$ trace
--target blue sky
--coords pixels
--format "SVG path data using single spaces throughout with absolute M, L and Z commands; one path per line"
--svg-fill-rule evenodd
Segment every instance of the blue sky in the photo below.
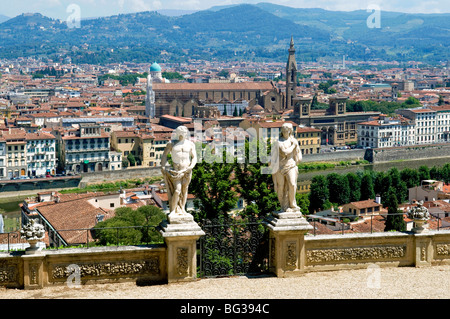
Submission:
M 392 11 L 416 13 L 439 13 L 450 12 L 450 0 L 333 0 L 318 0 L 314 1 L 308 0 L 108 0 L 17 0 L 13 1 L 9 0 L 0 0 L 0 14 L 13 17 L 22 13 L 34 12 L 38 12 L 53 18 L 65 19 L 71 14 L 66 11 L 70 4 L 78 4 L 82 18 L 105 16 L 124 13 L 164 9 L 195 10 L 200 10 L 207 9 L 215 5 L 222 5 L 244 3 L 270 2 L 283 5 L 299 8 L 321 8 L 330 10 L 349 11 L 361 9 L 366 10 L 370 4 L 374 4 L 378 5 L 382 11 Z

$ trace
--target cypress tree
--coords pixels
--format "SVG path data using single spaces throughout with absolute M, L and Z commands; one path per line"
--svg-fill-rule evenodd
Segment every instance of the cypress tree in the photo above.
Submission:
M 395 189 L 391 186 L 387 194 L 386 204 L 388 208 L 388 213 L 386 218 L 385 227 L 384 231 L 392 231 L 390 230 L 399 231 L 406 231 L 406 225 L 403 218 L 403 214 L 398 210 L 398 202 Z
M 374 199 L 376 194 L 375 193 L 374 187 L 373 180 L 371 175 L 366 173 L 361 179 L 361 193 L 360 200 Z

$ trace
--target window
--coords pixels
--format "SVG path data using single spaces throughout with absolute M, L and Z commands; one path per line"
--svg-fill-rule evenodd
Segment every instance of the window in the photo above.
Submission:
M 115 204 L 114 203 L 110 203 L 110 208 L 114 208 L 115 206 Z

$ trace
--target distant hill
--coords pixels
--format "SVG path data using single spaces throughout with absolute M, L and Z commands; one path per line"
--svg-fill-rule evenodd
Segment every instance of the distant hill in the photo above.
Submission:
M 341 59 L 345 53 L 350 59 L 369 60 L 375 59 L 421 60 L 433 63 L 448 59 L 450 41 L 449 14 L 407 14 L 395 12 L 381 12 L 381 29 L 368 29 L 366 22 L 370 14 L 364 10 L 345 12 L 328 11 L 321 9 L 300 9 L 266 3 L 259 3 L 216 7 L 198 12 L 178 11 L 142 12 L 81 20 L 81 28 L 69 28 L 64 21 L 49 18 L 37 13 L 20 15 L 0 23 L 0 58 L 11 58 L 21 56 L 40 56 L 59 59 L 70 57 L 76 63 L 102 63 L 128 61 L 142 62 L 155 61 L 185 61 L 189 59 L 235 59 L 281 61 L 286 60 L 290 37 L 294 36 L 298 61 L 314 61 L 318 59 Z
M 197 12 L 199 10 L 185 10 L 167 9 L 163 9 L 161 10 L 157 10 L 157 12 L 163 15 L 170 16 L 178 16 L 190 14 Z

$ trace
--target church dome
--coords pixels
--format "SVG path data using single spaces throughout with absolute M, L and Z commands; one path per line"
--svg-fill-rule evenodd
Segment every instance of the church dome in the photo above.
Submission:
M 162 70 L 159 64 L 155 62 L 151 65 L 150 70 L 150 72 L 161 72 Z

